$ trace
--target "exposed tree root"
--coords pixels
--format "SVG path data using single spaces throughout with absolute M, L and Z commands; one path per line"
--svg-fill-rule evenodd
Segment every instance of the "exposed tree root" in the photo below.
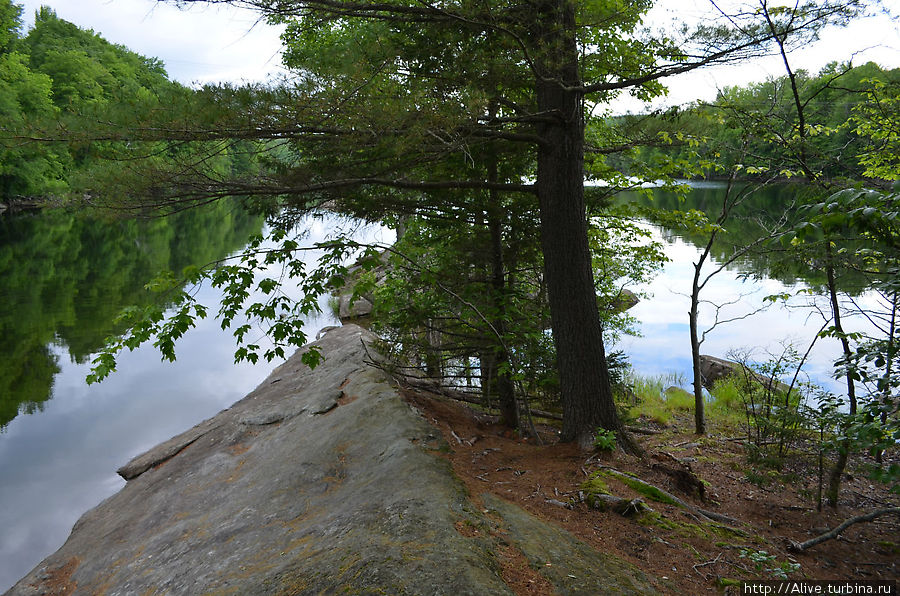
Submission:
M 608 494 L 592 494 L 590 504 L 593 508 L 603 510 L 610 509 L 626 517 L 630 517 L 641 513 L 654 511 L 644 501 L 638 498 L 632 499 L 628 499 Z
M 651 464 L 651 468 L 661 471 L 671 477 L 674 481 L 677 488 L 682 492 L 688 495 L 699 497 L 701 501 L 706 502 L 705 486 L 703 482 L 694 472 L 689 464 L 677 458 L 669 452 L 661 451 L 653 454 L 653 458 L 664 461 L 671 462 L 671 466 L 661 463 L 655 463 Z
M 738 520 L 718 513 L 709 511 L 695 507 L 667 491 L 629 474 L 624 473 L 613 468 L 603 466 L 602 468 L 611 475 L 624 481 L 635 483 L 649 492 L 647 493 L 656 493 L 666 500 L 708 521 L 716 521 L 728 524 L 739 524 Z

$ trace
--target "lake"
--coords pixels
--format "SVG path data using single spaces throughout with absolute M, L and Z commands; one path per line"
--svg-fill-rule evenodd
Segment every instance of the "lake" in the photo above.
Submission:
M 92 358 L 108 335 L 122 331 L 112 322 L 122 307 L 148 301 L 143 285 L 159 270 L 179 271 L 189 263 L 203 264 L 240 250 L 251 235 L 262 231 L 263 221 L 230 204 L 151 221 L 112 221 L 59 212 L 32 213 L 0 217 L 0 331 L 0 590 L 1 594 L 65 541 L 76 519 L 125 485 L 114 471 L 138 454 L 226 408 L 257 386 L 279 362 L 233 363 L 234 339 L 211 318 L 202 321 L 176 346 L 177 362 L 165 363 L 152 345 L 121 355 L 117 372 L 101 383 L 89 386 L 85 382 Z M 312 219 L 308 221 L 308 243 L 324 240 L 337 220 Z M 362 240 L 390 242 L 391 234 L 372 226 L 358 231 Z M 327 313 L 309 321 L 303 331 L 312 336 L 322 327 L 336 323 Z M 202 303 L 215 304 L 219 292 L 204 286 L 198 297 Z
M 63 543 L 77 517 L 125 485 L 114 471 L 136 455 L 224 409 L 253 389 L 279 363 L 233 364 L 233 338 L 212 319 L 203 320 L 176 345 L 177 363 L 161 362 L 158 351 L 148 346 L 120 356 L 118 371 L 99 385 L 85 385 L 90 361 L 108 335 L 120 332 L 113 320 L 121 307 L 149 300 L 142 286 L 159 269 L 179 270 L 190 263 L 202 264 L 232 254 L 263 229 L 263 218 L 247 214 L 233 204 L 220 204 L 212 208 L 149 221 L 106 220 L 57 211 L 0 217 L 0 331 L 0 529 L 0 593 Z M 671 261 L 646 289 L 654 295 L 630 311 L 640 322 L 641 337 L 623 339 L 617 347 L 626 351 L 638 374 L 682 373 L 689 383 L 690 360 L 687 322 L 689 279 L 698 250 L 694 240 L 647 224 L 664 243 Z M 778 353 L 782 342 L 793 340 L 802 351 L 822 323 L 807 309 L 785 309 L 777 305 L 751 319 L 740 320 L 713 330 L 701 351 L 723 357 L 732 348 L 751 348 Z M 716 303 L 734 302 L 727 310 L 735 315 L 755 309 L 765 295 L 796 290 L 807 283 L 797 276 L 742 281 L 740 274 L 756 265 L 744 261 L 714 279 L 704 297 Z M 826 385 L 838 347 L 822 340 L 810 359 L 808 373 Z M 336 219 L 307 219 L 309 243 L 324 239 Z M 358 230 L 360 240 L 390 242 L 393 234 L 376 226 Z M 326 314 L 309 321 L 305 331 L 310 335 L 334 321 Z M 198 297 L 207 304 L 216 304 L 217 291 L 204 286 Z M 695 199 L 714 197 L 716 189 L 700 189 Z M 707 309 L 702 317 L 707 325 L 712 317 Z
M 777 359 L 788 345 L 803 355 L 825 321 L 819 312 L 831 313 L 823 292 L 824 274 L 806 267 L 788 254 L 780 256 L 781 265 L 774 267 L 775 259 L 756 256 L 739 259 L 712 279 L 703 291 L 699 322 L 701 332 L 712 327 L 716 320 L 725 321 L 710 331 L 701 347 L 701 353 L 726 358 L 733 351 L 748 355 L 748 362 L 759 363 Z M 706 238 L 645 223 L 655 239 L 663 243 L 669 261 L 651 282 L 635 289 L 647 292 L 652 297 L 639 303 L 629 311 L 640 323 L 638 337 L 624 337 L 616 347 L 628 355 L 635 371 L 641 375 L 682 377 L 683 386 L 688 389 L 692 378 L 688 316 L 692 275 Z M 710 271 L 731 254 L 730 243 L 748 243 L 760 235 L 759 220 L 774 217 L 789 203 L 785 195 L 796 191 L 790 187 L 774 187 L 759 191 L 737 211 L 736 217 L 725 224 L 728 233 L 714 250 L 712 262 L 705 266 L 704 272 Z M 842 393 L 846 386 L 832 377 L 833 363 L 840 355 L 840 345 L 835 339 L 818 339 L 810 352 L 800 380 L 809 380 L 831 392 Z M 723 182 L 694 183 L 685 204 L 678 203 L 675 193 L 654 190 L 652 201 L 633 199 L 668 209 L 698 209 L 711 215 L 716 213 L 725 187 Z M 842 272 L 838 280 L 859 305 L 874 307 L 877 297 L 863 290 L 863 281 L 851 272 Z M 850 316 L 843 321 L 847 331 L 869 331 L 868 322 Z M 764 297 L 785 293 L 790 299 L 776 303 L 766 302 Z M 803 292 L 808 289 L 814 290 L 812 297 Z M 752 317 L 741 319 L 745 314 L 756 312 Z

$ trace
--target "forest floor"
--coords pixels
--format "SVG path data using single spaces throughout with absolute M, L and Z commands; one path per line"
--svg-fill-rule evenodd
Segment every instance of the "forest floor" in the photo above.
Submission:
M 496 423 L 495 418 L 461 403 L 412 389 L 405 389 L 406 398 L 441 432 L 450 448 L 445 456 L 477 505 L 481 494 L 488 492 L 519 505 L 537 517 L 559 525 L 593 547 L 628 560 L 654 578 L 661 591 L 675 594 L 738 593 L 738 587 L 722 587 L 730 580 L 777 580 L 775 569 L 800 564 L 798 569 L 787 574 L 790 579 L 841 580 L 897 580 L 900 575 L 900 516 L 890 515 L 849 527 L 838 537 L 798 553 L 788 550 L 790 541 L 803 542 L 828 530 L 855 515 L 898 504 L 899 498 L 860 472 L 859 462 L 851 461 L 842 486 L 839 507 L 816 510 L 818 473 L 799 458 L 787 458 L 790 464 L 777 471 L 749 463 L 743 443 L 726 430 L 713 427 L 706 437 L 693 434 L 693 418 L 673 417 L 667 427 L 654 427 L 660 434 L 635 436 L 646 452 L 643 459 L 617 451 L 585 454 L 572 444 L 559 444 L 555 427 L 538 425 L 542 446 L 533 439 L 523 439 Z M 585 482 L 605 467 L 632 474 L 676 496 L 692 506 L 733 518 L 738 524 L 711 524 L 679 506 L 654 501 L 613 478 L 603 477 L 612 495 L 642 499 L 654 512 L 630 517 L 593 508 L 582 500 Z M 552 594 L 549 584 L 517 552 L 505 553 L 504 578 L 519 594 Z M 670 470 L 685 465 L 705 484 L 705 498 L 681 490 Z M 900 461 L 900 452 L 885 455 Z

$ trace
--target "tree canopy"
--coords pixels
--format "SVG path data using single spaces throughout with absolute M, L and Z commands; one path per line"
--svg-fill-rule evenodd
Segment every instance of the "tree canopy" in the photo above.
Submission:
M 645 99 L 663 92 L 661 79 L 712 63 L 742 59 L 775 45 L 801 45 L 828 24 L 841 23 L 862 11 L 864 2 L 810 2 L 761 12 L 752 8 L 719 15 L 696 29 L 654 35 L 642 29 L 642 19 L 651 2 L 547 0 L 476 3 L 461 1 L 430 3 L 311 0 L 211 0 L 251 8 L 272 21 L 285 24 L 285 62 L 292 76 L 274 86 L 208 88 L 176 111 L 161 110 L 141 124 L 112 136 L 121 141 L 194 141 L 201 145 L 185 156 L 172 151 L 165 162 L 151 161 L 152 177 L 135 175 L 127 180 L 150 179 L 142 194 L 133 187 L 133 204 L 174 209 L 231 194 L 259 197 L 279 197 L 300 211 L 327 203 L 371 219 L 390 215 L 466 216 L 490 221 L 492 208 L 518 201 L 531 204 L 536 222 L 563 408 L 563 438 L 588 444 L 597 427 L 623 431 L 613 405 L 592 263 L 584 189 L 584 178 L 623 180 L 608 167 L 604 157 L 646 141 L 621 135 L 599 122 L 605 102 L 623 91 Z M 248 138 L 263 142 L 268 154 L 264 171 L 226 172 L 206 159 Z M 293 310 L 279 300 L 259 312 L 276 320 L 271 329 L 292 343 L 301 340 L 297 327 L 284 321 Z M 158 332 L 178 336 L 191 322 L 189 298 L 169 325 L 158 322 L 140 328 L 141 339 Z M 81 55 L 44 53 L 50 63 L 79 62 Z M 226 285 L 227 281 L 212 271 L 198 275 Z M 59 97 L 71 97 L 63 81 L 57 88 Z M 244 281 L 232 287 L 239 305 Z M 127 154 L 133 146 L 124 142 L 113 150 Z M 241 267 L 232 272 L 243 279 L 248 271 Z M 598 121 L 587 136 L 585 123 Z M 285 255 L 297 246 L 285 244 Z

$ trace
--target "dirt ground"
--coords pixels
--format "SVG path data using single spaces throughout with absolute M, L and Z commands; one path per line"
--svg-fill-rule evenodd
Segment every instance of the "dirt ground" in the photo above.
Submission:
M 543 445 L 534 440 L 523 440 L 496 423 L 494 418 L 455 401 L 408 388 L 404 394 L 442 433 L 450 449 L 446 456 L 476 502 L 485 491 L 515 503 L 544 520 L 554 522 L 590 545 L 628 560 L 655 578 L 662 592 L 688 595 L 723 592 L 738 593 L 737 588 L 721 588 L 721 580 L 776 579 L 768 569 L 783 563 L 799 563 L 800 569 L 788 575 L 792 579 L 897 580 L 900 575 L 900 517 L 891 515 L 851 526 L 838 539 L 827 541 L 799 554 L 788 551 L 789 541 L 803 542 L 860 513 L 898 504 L 899 499 L 862 475 L 849 474 L 843 485 L 839 507 L 816 511 L 814 478 L 799 475 L 793 483 L 761 482 L 747 462 L 743 445 L 731 437 L 710 435 L 700 439 L 692 433 L 692 419 L 677 420 L 659 435 L 634 435 L 647 453 L 643 459 L 618 451 L 601 454 L 583 453 L 573 444 L 559 444 L 553 426 L 538 426 Z M 600 467 L 609 467 L 634 475 L 673 494 L 696 507 L 734 518 L 738 524 L 705 525 L 685 509 L 651 500 L 618 481 L 606 480 L 611 493 L 621 497 L 641 497 L 655 513 L 632 517 L 595 509 L 581 501 L 583 483 Z M 554 592 L 517 552 L 506 553 L 505 579 L 519 594 L 540 595 Z M 705 500 L 682 489 L 672 476 L 662 470 L 679 466 L 676 460 L 686 463 L 705 484 Z M 741 551 L 775 555 L 775 560 L 759 567 Z

